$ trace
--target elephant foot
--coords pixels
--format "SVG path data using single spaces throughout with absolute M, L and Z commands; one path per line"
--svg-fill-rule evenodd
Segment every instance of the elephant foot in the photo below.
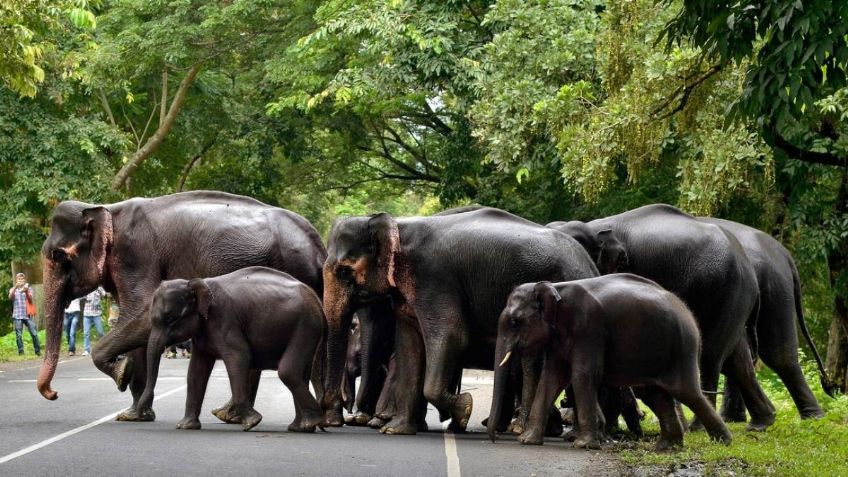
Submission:
M 655 450 L 660 452 L 664 451 L 668 451 L 674 449 L 683 447 L 683 439 L 681 435 L 681 437 L 671 438 L 660 438 L 655 446 Z
M 361 412 L 358 412 L 354 417 L 354 425 L 357 426 L 366 426 L 371 419 L 373 417 L 369 415 Z
M 367 424 L 367 426 L 371 428 L 378 429 L 379 429 L 386 425 L 387 421 L 379 417 L 374 416 Z
M 120 392 L 126 391 L 131 380 L 131 358 L 127 357 L 117 363 L 114 371 L 115 375 L 114 379 Z
M 287 428 L 288 432 L 311 433 L 315 432 L 317 426 L 321 421 L 321 417 L 310 419 L 302 419 L 293 421 Z
M 260 423 L 263 417 L 260 413 L 258 413 L 255 409 L 249 408 L 244 414 L 240 422 L 244 431 L 248 431 Z
M 545 437 L 558 437 L 562 434 L 564 429 L 563 425 L 558 416 L 553 416 L 548 419 L 545 431 Z
M 579 435 L 578 431 L 574 428 L 573 428 L 566 432 L 563 436 L 564 441 L 569 442 L 573 442 L 577 439 Z
M 233 407 L 232 400 L 229 400 L 228 402 L 221 406 L 212 410 L 211 413 L 222 422 L 230 424 L 240 424 L 241 420 L 239 416 L 233 411 Z
M 463 393 L 458 396 L 451 412 L 452 421 L 450 425 L 457 432 L 464 432 L 468 424 L 473 407 L 473 399 L 470 393 Z
M 525 445 L 541 445 L 544 443 L 542 433 L 532 430 L 528 430 L 523 433 L 517 438 L 518 442 Z
M 575 439 L 572 445 L 574 448 L 591 449 L 601 449 L 601 444 L 599 438 L 595 437 L 580 436 Z
M 721 416 L 722 420 L 727 423 L 734 422 L 732 423 L 747 422 L 747 416 L 743 410 L 741 413 L 736 412 L 732 412 L 722 413 Z
M 722 443 L 726 445 L 730 445 L 732 441 L 732 436 L 730 432 L 725 428 L 716 433 L 711 433 L 711 440 Z
M 570 426 L 574 424 L 574 412 L 573 408 L 561 408 L 559 412 L 560 412 L 560 416 L 563 424 Z
M 185 417 L 176 424 L 176 429 L 183 430 L 196 430 L 201 429 L 201 422 L 196 418 Z
M 332 409 L 328 409 L 325 413 L 323 419 L 323 423 L 322 427 L 340 427 L 344 425 L 344 419 L 340 410 Z
M 120 412 L 116 418 L 117 421 L 132 422 L 150 422 L 155 421 L 155 412 L 150 408 L 140 410 L 136 407 L 133 406 Z
M 506 432 L 519 435 L 523 434 L 526 428 L 527 424 L 527 420 L 526 416 L 520 415 L 512 420 L 507 427 Z
M 379 429 L 379 432 L 384 434 L 397 435 L 413 435 L 417 433 L 417 427 L 413 425 L 406 419 L 394 419 Z
M 688 428 L 690 432 L 695 432 L 704 431 L 705 429 L 702 423 L 696 418 L 694 418 L 689 425 Z
M 764 431 L 775 422 L 775 416 L 774 411 L 761 416 L 752 417 L 750 422 L 746 429 L 747 431 L 758 432 L 762 432 Z
M 819 419 L 825 417 L 825 413 L 821 408 L 815 407 L 815 408 L 806 409 L 798 411 L 801 419 Z

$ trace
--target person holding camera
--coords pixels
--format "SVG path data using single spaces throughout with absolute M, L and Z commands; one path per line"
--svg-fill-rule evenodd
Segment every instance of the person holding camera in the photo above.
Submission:
M 15 285 L 9 291 L 9 299 L 13 301 L 13 311 L 12 315 L 16 337 L 16 341 L 19 355 L 24 355 L 24 350 L 22 336 L 22 330 L 24 325 L 26 325 L 32 338 L 34 350 L 37 356 L 41 356 L 41 348 L 35 324 L 32 318 L 36 315 L 32 290 L 26 282 L 26 276 L 22 273 L 17 273 Z

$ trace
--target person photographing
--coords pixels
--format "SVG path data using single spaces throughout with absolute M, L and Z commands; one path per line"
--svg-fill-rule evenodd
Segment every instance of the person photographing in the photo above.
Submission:
M 9 299 L 13 301 L 13 311 L 12 316 L 16 337 L 16 342 L 18 349 L 18 354 L 23 356 L 24 352 L 22 334 L 22 330 L 25 325 L 31 336 L 35 353 L 37 356 L 41 356 L 41 348 L 35 324 L 33 318 L 36 314 L 32 289 L 26 281 L 26 276 L 22 273 L 18 273 L 15 280 L 15 284 L 9 291 Z

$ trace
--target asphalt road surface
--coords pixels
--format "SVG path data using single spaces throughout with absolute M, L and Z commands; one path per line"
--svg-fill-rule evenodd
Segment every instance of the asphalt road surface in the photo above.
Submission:
M 560 439 L 547 439 L 545 446 L 520 446 L 511 435 L 491 444 L 480 421 L 488 414 L 492 388 L 491 373 L 466 371 L 462 387 L 474 396 L 474 410 L 467 434 L 445 433 L 434 409 L 427 413 L 431 431 L 413 436 L 386 436 L 368 428 L 345 427 L 312 434 L 288 433 L 285 427 L 295 418 L 292 397 L 273 372 L 263 373 L 255 408 L 265 417 L 255 429 L 244 433 L 238 425 L 222 424 L 209 411 L 228 400 L 230 391 L 223 364 L 219 362 L 212 375 L 201 415 L 202 429 L 197 431 L 175 430 L 175 424 L 183 416 L 188 359 L 162 360 L 154 407 L 158 420 L 148 423 L 115 422 L 114 415 L 131 402 L 129 393 L 119 393 L 111 380 L 99 372 L 86 356 L 60 361 L 52 386 L 61 395 L 57 401 L 43 400 L 34 386 L 40 361 L 0 365 L 0 476 L 66 476 L 155 475 L 159 477 L 281 475 L 344 475 L 459 476 L 498 475 L 519 476 L 542 475 L 593 475 L 605 467 L 609 459 L 603 453 L 575 450 Z

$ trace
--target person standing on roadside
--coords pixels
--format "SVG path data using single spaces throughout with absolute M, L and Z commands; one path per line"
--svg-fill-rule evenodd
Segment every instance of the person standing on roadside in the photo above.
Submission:
M 102 323 L 102 317 L 101 300 L 106 293 L 101 286 L 81 299 L 84 301 L 83 321 L 84 345 L 85 350 L 82 356 L 89 356 L 91 352 L 90 335 L 91 327 L 94 326 L 97 330 L 98 334 L 101 338 L 104 334 L 104 329 Z
M 75 338 L 80 316 L 80 299 L 76 298 L 71 301 L 69 305 L 65 310 L 64 315 L 64 321 L 63 325 L 68 343 L 69 356 L 75 356 Z
M 37 332 L 36 326 L 33 319 L 35 313 L 34 308 L 34 299 L 32 290 L 26 282 L 26 276 L 22 273 L 16 274 L 16 283 L 9 291 L 9 299 L 13 301 L 13 313 L 12 315 L 16 337 L 16 342 L 19 355 L 23 355 L 24 351 L 22 335 L 23 326 L 26 325 L 32 338 L 34 349 L 36 356 L 41 356 L 41 348 Z

